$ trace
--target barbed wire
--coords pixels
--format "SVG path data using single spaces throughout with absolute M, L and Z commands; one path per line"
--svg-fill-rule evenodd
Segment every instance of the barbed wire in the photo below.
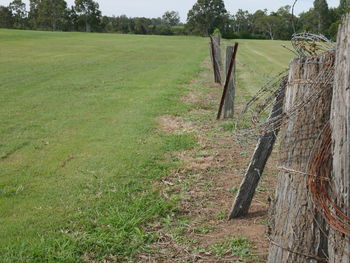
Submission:
M 314 34 L 306 32 L 302 33 L 300 33 L 294 34 L 291 41 L 292 45 L 295 50 L 299 55 L 300 56 L 316 56 L 325 52 L 336 49 L 335 48 L 335 44 L 324 36 L 320 34 Z
M 247 103 L 241 114 L 250 116 L 252 128 L 241 131 L 240 135 L 269 133 L 284 127 L 283 142 L 284 149 L 280 149 L 279 153 L 281 157 L 279 169 L 284 172 L 307 176 L 307 183 L 315 209 L 326 222 L 326 226 L 333 230 L 335 234 L 343 240 L 350 242 L 350 207 L 347 206 L 334 188 L 332 176 L 332 132 L 327 115 L 330 109 L 331 94 L 333 89 L 335 66 L 335 44 L 323 36 L 307 33 L 293 35 L 292 44 L 295 51 L 299 56 L 292 62 L 290 71 L 285 70 L 274 76 L 261 87 L 258 91 Z M 272 103 L 276 101 L 280 92 L 285 92 L 281 87 L 284 80 L 291 94 L 284 100 L 282 113 L 275 118 L 265 119 Z M 295 163 L 300 164 L 300 160 L 308 160 L 305 171 L 300 167 L 288 167 L 288 163 L 293 164 L 293 158 L 297 159 Z M 319 135 L 315 134 L 315 125 L 321 125 L 323 118 L 323 113 L 326 123 Z M 320 114 L 317 121 L 311 117 Z M 288 132 L 293 129 L 293 136 Z M 304 123 L 303 120 L 309 120 L 309 123 Z M 327 231 L 319 226 L 322 232 Z M 302 93 L 297 93 L 300 88 Z M 288 127 L 293 124 L 296 127 Z M 293 154 L 289 154 L 292 149 Z
M 323 69 L 318 72 L 316 76 L 312 76 L 312 79 L 299 79 L 292 81 L 288 81 L 287 86 L 295 86 L 302 85 L 307 87 L 307 94 L 295 101 L 292 107 L 287 110 L 284 110 L 282 114 L 275 118 L 266 120 L 269 111 L 276 98 L 280 92 L 284 91 L 281 87 L 281 83 L 289 76 L 289 69 L 283 71 L 269 79 L 247 103 L 237 120 L 240 122 L 247 120 L 247 115 L 251 122 L 251 127 L 247 129 L 236 130 L 236 135 L 241 136 L 251 135 L 254 137 L 265 133 L 274 131 L 278 129 L 296 115 L 303 111 L 311 102 L 317 100 L 325 92 L 330 89 L 334 80 L 334 71 L 335 57 L 334 44 L 322 36 L 319 36 L 307 33 L 295 34 L 292 40 L 292 45 L 298 54 L 314 54 L 307 56 L 303 55 L 298 58 L 298 64 L 311 65 L 322 65 Z M 318 89 L 320 85 L 324 86 L 324 89 Z M 303 36 L 306 41 L 302 44 Z M 243 126 L 238 123 L 236 126 Z
M 321 214 L 326 221 L 328 226 L 342 239 L 350 243 L 350 219 L 349 215 L 350 209 L 339 196 L 332 185 L 333 180 L 331 175 L 332 167 L 332 130 L 328 121 L 314 146 L 308 165 L 308 186 L 311 194 L 315 209 Z

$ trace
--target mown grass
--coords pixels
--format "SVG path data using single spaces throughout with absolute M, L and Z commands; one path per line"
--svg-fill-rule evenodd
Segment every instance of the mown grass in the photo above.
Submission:
M 196 144 L 192 135 L 163 135 L 157 132 L 155 117 L 165 114 L 177 114 L 186 111 L 186 106 L 179 102 L 179 96 L 185 91 L 184 84 L 188 83 L 200 70 L 200 64 L 207 54 L 207 45 L 205 39 L 197 38 L 42 32 L 0 30 L 0 121 L 0 257 L 2 262 L 76 262 L 84 259 L 97 260 L 112 256 L 117 259 L 125 259 L 143 249 L 145 243 L 152 241 L 152 236 L 143 232 L 143 224 L 168 213 L 174 207 L 171 201 L 163 200 L 153 185 L 155 181 L 165 175 L 176 163 L 166 162 L 163 158 L 165 152 L 187 149 Z
M 252 126 L 251 114 L 240 115 L 247 103 L 256 92 L 271 79 L 275 77 L 280 73 L 287 69 L 291 60 L 296 55 L 282 46 L 285 46 L 292 50 L 291 42 L 286 41 L 254 40 L 236 40 L 239 44 L 239 51 L 237 55 L 237 73 L 236 84 L 237 82 L 235 104 L 237 121 L 234 125 L 234 128 L 240 130 L 250 129 Z M 263 122 L 267 117 L 267 111 L 260 118 Z M 233 45 L 234 41 L 225 41 L 225 45 Z M 228 122 L 228 127 L 233 123 Z M 249 108 L 247 112 L 251 112 Z
M 287 41 L 252 40 L 238 40 L 239 46 L 239 52 L 237 55 L 237 73 L 238 95 L 243 95 L 247 98 L 255 93 L 259 87 L 272 77 L 288 68 L 290 60 L 295 56 L 292 52 L 282 47 L 284 45 L 291 49 L 291 43 Z M 228 42 L 232 44 L 232 41 Z
M 156 130 L 155 117 L 166 114 L 183 114 L 189 108 L 178 99 L 186 90 L 186 85 L 200 70 L 200 64 L 208 54 L 207 40 L 202 38 L 141 36 L 101 34 L 65 33 L 0 30 L 0 225 L 0 257 L 2 262 L 72 262 L 101 260 L 107 257 L 124 260 L 143 250 L 155 237 L 145 232 L 142 225 L 160 217 L 168 218 L 169 212 L 176 208 L 173 201 L 162 199 L 153 184 L 178 163 L 166 161 L 163 157 L 166 152 L 178 151 L 191 148 L 196 143 L 192 135 L 163 135 Z M 264 74 L 279 69 L 290 59 L 287 50 L 275 51 L 280 42 L 242 40 L 238 59 Z M 245 96 L 255 91 L 261 82 L 241 67 L 238 71 L 239 84 L 238 88 Z

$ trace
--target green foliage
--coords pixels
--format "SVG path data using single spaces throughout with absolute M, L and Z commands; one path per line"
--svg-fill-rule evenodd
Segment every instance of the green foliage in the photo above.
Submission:
M 302 24 L 302 29 L 306 31 L 316 33 L 318 29 L 318 20 L 316 12 L 315 13 L 314 9 L 310 9 L 309 11 L 305 12 L 300 15 L 299 23 Z
M 14 19 L 14 23 L 13 27 L 17 29 L 23 29 L 25 28 L 26 18 L 27 13 L 26 10 L 26 5 L 20 0 L 14 0 L 9 4 L 9 8 L 12 13 Z
M 233 189 L 232 187 L 229 191 L 232 195 L 236 195 L 238 193 L 239 189 L 235 187 Z
M 100 32 L 151 35 L 196 35 L 207 36 L 211 34 L 221 34 L 223 38 L 232 39 L 270 39 L 289 40 L 295 32 L 309 31 L 313 33 L 321 33 L 332 39 L 336 39 L 336 26 L 344 15 L 349 11 L 350 0 L 341 0 L 338 8 L 329 8 L 326 0 L 314 0 L 314 7 L 298 16 L 291 15 L 291 7 L 287 5 L 269 13 L 266 9 L 258 10 L 253 13 L 240 9 L 234 14 L 229 14 L 225 8 L 224 0 L 198 0 L 188 13 L 187 24 L 183 25 L 180 21 L 179 13 L 175 11 L 166 11 L 162 17 L 153 18 L 139 17 L 130 18 L 124 15 L 114 17 L 102 16 L 98 3 L 92 0 L 75 0 L 75 6 L 68 8 L 65 0 L 30 0 L 30 10 L 28 15 L 22 0 L 13 0 L 8 7 L 0 7 L 0 27 L 10 28 L 73 31 Z
M 340 16 L 344 15 L 350 11 L 350 1 L 348 0 L 340 0 L 339 9 L 338 7 L 339 13 Z
M 78 15 L 79 15 L 79 19 L 78 22 L 83 23 L 85 26 L 85 31 L 88 32 L 94 31 L 98 31 L 99 23 L 101 15 L 101 11 L 99 9 L 99 4 L 96 2 L 92 0 L 75 0 L 75 9 Z
M 12 14 L 10 9 L 8 7 L 2 6 L 0 4 L 0 28 L 12 28 L 14 24 L 14 18 Z
M 225 255 L 237 256 L 241 259 L 243 259 L 246 257 L 251 256 L 251 249 L 253 249 L 254 248 L 247 238 L 241 237 L 239 237 L 235 238 L 231 237 L 224 240 L 224 241 L 217 244 L 212 245 L 210 249 L 210 251 L 214 254 L 219 257 L 221 257 Z
M 162 23 L 167 26 L 176 26 L 180 24 L 180 17 L 178 12 L 174 11 L 167 11 L 162 17 Z
M 187 20 L 187 27 L 189 31 L 194 34 L 199 34 L 203 36 L 207 36 L 211 35 L 216 28 L 223 30 L 226 21 L 228 17 L 228 14 L 223 1 L 221 0 L 198 0 L 197 2 L 188 13 Z
M 171 27 L 169 26 L 163 25 L 159 25 L 154 28 L 154 33 L 158 35 L 172 35 L 174 34 Z
M 206 234 L 210 233 L 214 231 L 214 228 L 210 226 L 198 226 L 197 228 L 196 226 L 195 233 L 202 234 Z
M 328 35 L 330 36 L 333 41 L 336 41 L 336 38 L 339 26 L 342 22 L 343 21 L 339 20 L 335 22 L 331 24 L 331 25 L 328 31 Z
M 227 211 L 221 211 L 215 215 L 216 218 L 220 220 L 225 220 L 227 217 Z
M 212 35 L 214 36 L 218 36 L 221 37 L 222 36 L 221 32 L 219 28 L 216 28 L 213 33 Z
M 326 32 L 330 24 L 330 17 L 328 5 L 326 0 L 314 0 L 314 11 L 316 16 L 317 26 L 317 31 L 315 32 L 319 33 Z
M 64 16 L 66 11 L 67 5 L 65 1 L 63 0 L 41 0 L 37 6 L 37 12 L 36 23 L 40 29 L 47 29 L 55 31 L 55 30 L 62 29 L 64 22 Z
M 220 125 L 225 131 L 230 131 L 230 132 L 232 131 L 234 127 L 234 123 L 232 121 L 228 121 L 223 123 Z
M 169 135 L 164 136 L 165 138 L 165 146 L 166 150 L 172 152 L 184 150 L 188 150 L 192 148 L 196 145 L 196 141 L 195 137 L 189 134 L 178 134 L 180 135 L 174 134 Z
M 173 33 L 173 35 L 187 35 L 188 33 L 185 28 L 185 26 L 174 26 L 172 27 L 171 28 L 171 29 Z

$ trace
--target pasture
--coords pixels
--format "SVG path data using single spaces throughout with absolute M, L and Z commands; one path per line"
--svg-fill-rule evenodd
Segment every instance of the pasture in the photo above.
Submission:
M 103 34 L 61 33 L 7 30 L 0 30 L 0 238 L 0 258 L 5 262 L 78 262 L 90 254 L 99 259 L 111 256 L 124 259 L 142 251 L 156 237 L 144 231 L 143 225 L 176 211 L 176 196 L 167 200 L 162 198 L 155 184 L 171 170 L 182 164 L 175 160 L 165 159 L 167 153 L 189 149 L 197 145 L 194 134 L 165 135 L 157 129 L 157 117 L 163 115 L 185 115 L 191 107 L 180 100 L 187 90 L 189 83 L 203 70 L 202 63 L 208 56 L 208 39 L 195 37 L 171 37 Z M 267 75 L 283 70 L 292 56 L 288 51 L 280 47 L 281 41 L 240 40 L 239 61 L 247 66 L 238 68 L 238 82 L 239 102 L 255 92 Z M 255 75 L 247 70 L 248 67 L 260 73 Z

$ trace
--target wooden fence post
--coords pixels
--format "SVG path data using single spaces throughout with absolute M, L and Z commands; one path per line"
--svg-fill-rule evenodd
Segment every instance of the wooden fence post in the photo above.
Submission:
M 338 34 L 335 71 L 334 82 L 331 118 L 330 122 L 332 131 L 333 151 L 333 181 L 338 203 L 337 205 L 342 208 L 349 218 L 350 214 L 348 209 L 350 206 L 350 89 L 350 58 L 349 54 L 350 46 L 350 16 L 348 15 L 339 30 Z M 350 263 L 350 248 L 349 241 L 347 241 L 332 230 L 329 235 L 329 263 Z
M 210 45 L 210 53 L 212 61 L 213 66 L 214 78 L 215 83 L 217 83 L 221 84 L 222 81 L 221 76 L 221 56 L 220 39 L 216 38 L 218 37 L 211 36 L 210 39 L 211 41 L 209 45 Z
M 285 95 L 284 114 L 297 107 L 299 112 L 293 115 L 289 115 L 283 127 L 280 150 L 281 166 L 286 168 L 279 173 L 275 199 L 272 203 L 270 212 L 269 233 L 271 244 L 267 263 L 282 263 L 325 262 L 326 256 L 324 252 L 328 249 L 323 246 L 321 230 L 315 220 L 315 210 L 308 187 L 308 180 L 307 171 L 310 157 L 314 146 L 329 119 L 330 115 L 332 92 L 332 85 L 327 78 L 335 72 L 324 74 L 324 70 L 335 61 L 331 53 L 320 56 L 296 58 L 292 61 Z M 316 100 L 310 100 L 305 104 L 299 103 L 314 94 L 320 94 Z
M 259 141 L 252 157 L 250 163 L 239 191 L 234 202 L 232 209 L 230 213 L 229 219 L 233 219 L 247 215 L 257 187 L 264 170 L 267 162 L 271 154 L 279 131 L 279 127 L 275 127 L 277 128 L 273 131 L 268 132 L 261 137 Z M 282 91 L 277 95 L 275 103 L 271 110 L 268 122 L 273 120 L 282 114 L 283 103 L 285 94 L 286 79 L 281 83 Z
M 214 42 L 215 43 L 216 57 L 219 67 L 220 72 L 221 70 L 223 65 L 222 61 L 221 50 L 221 37 L 219 36 L 213 36 Z
M 236 63 L 234 63 L 232 72 L 228 86 L 227 94 L 226 95 L 224 104 L 223 117 L 226 118 L 233 118 L 234 114 L 234 109 L 235 91 L 236 71 Z M 226 78 L 228 77 L 229 68 L 231 60 L 234 50 L 234 46 L 227 46 L 226 51 Z
M 238 49 L 239 44 L 237 42 L 234 47 L 234 49 L 233 53 L 231 57 L 230 63 L 228 69 L 227 76 L 225 82 L 221 99 L 217 116 L 217 120 L 219 120 L 221 118 L 222 112 L 224 106 L 225 98 L 226 98 L 229 86 L 230 78 L 231 80 L 231 75 L 233 74 L 234 66 Z

